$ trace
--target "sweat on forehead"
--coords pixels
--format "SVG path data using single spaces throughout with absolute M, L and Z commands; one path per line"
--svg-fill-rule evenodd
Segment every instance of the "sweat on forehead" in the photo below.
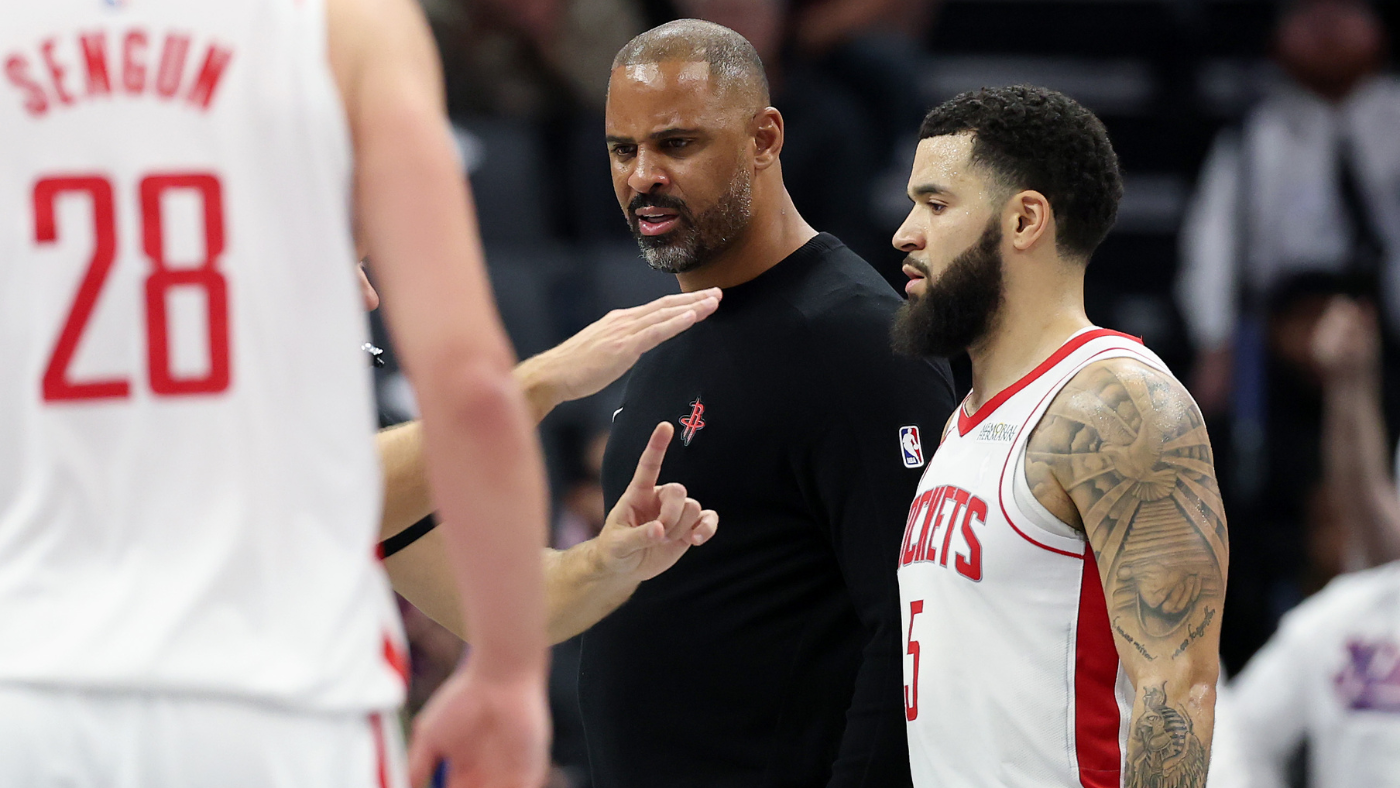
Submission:
M 734 31 L 721 25 L 694 19 L 682 19 L 659 26 L 637 36 L 620 50 L 613 61 L 612 69 L 673 61 L 707 64 L 717 93 L 734 97 L 753 104 L 755 110 L 766 107 L 770 100 L 766 75 L 761 59 L 750 42 Z

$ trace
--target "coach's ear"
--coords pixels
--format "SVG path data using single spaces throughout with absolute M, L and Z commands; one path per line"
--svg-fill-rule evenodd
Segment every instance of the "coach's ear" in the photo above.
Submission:
M 1013 195 L 1007 202 L 1004 219 L 1004 234 L 1018 252 L 1028 252 L 1044 239 L 1053 244 L 1055 236 L 1054 217 L 1048 199 L 1040 192 L 1033 190 L 1026 190 Z
M 767 107 L 754 117 L 755 158 L 754 163 L 755 169 L 760 171 L 769 167 L 777 161 L 784 143 L 784 121 L 781 114 L 776 108 Z

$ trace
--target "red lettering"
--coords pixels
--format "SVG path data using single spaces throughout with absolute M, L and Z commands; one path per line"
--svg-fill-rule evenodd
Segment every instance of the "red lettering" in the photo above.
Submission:
M 173 98 L 179 89 L 183 76 L 185 61 L 190 45 L 189 35 L 169 34 L 165 39 L 156 79 L 156 91 L 162 98 Z
M 193 87 L 188 94 L 188 101 L 204 110 L 208 110 L 221 78 L 233 55 L 232 51 L 211 44 Z
M 55 61 L 53 51 L 57 41 L 53 39 L 47 39 L 41 45 L 40 50 L 52 80 L 58 101 L 63 104 L 71 104 L 73 99 L 64 86 L 62 80 L 67 70 Z
M 105 43 L 106 39 L 104 32 L 80 35 L 80 44 L 86 69 L 86 86 L 88 96 L 111 95 L 111 86 L 107 64 Z
M 987 513 L 987 505 L 979 498 L 974 497 L 969 502 L 966 516 L 964 517 L 961 527 L 962 534 L 968 546 L 969 554 L 967 558 L 960 554 L 956 557 L 955 566 L 958 573 L 975 582 L 982 580 L 982 559 L 980 541 L 971 525 L 974 518 L 979 524 L 984 524 Z
M 933 495 L 933 491 L 929 490 L 917 496 L 910 509 L 906 524 L 906 528 L 901 550 L 900 566 L 905 566 L 912 562 L 914 553 L 912 541 L 915 525 L 923 507 Z
M 142 30 L 132 30 L 125 37 L 123 47 L 123 86 L 126 92 L 134 95 L 142 93 L 145 89 L 146 77 L 145 55 L 148 45 L 148 38 Z
M 988 511 L 987 504 L 967 491 L 953 486 L 941 486 L 923 493 L 916 498 L 911 508 L 900 553 L 899 566 L 904 567 L 916 562 L 936 562 L 943 567 L 947 566 L 950 555 L 955 557 L 954 565 L 957 573 L 977 583 L 982 579 L 982 547 L 973 525 L 985 524 Z M 952 539 L 955 530 L 960 531 L 967 548 L 967 555 L 953 550 Z M 939 528 L 945 528 L 940 551 L 934 544 Z M 919 530 L 917 540 L 913 537 L 917 526 Z
M 921 561 L 926 560 L 927 547 L 931 532 L 930 525 L 941 506 L 947 487 L 938 487 L 933 490 L 929 500 L 921 526 L 920 536 L 914 550 L 913 561 Z M 936 531 L 936 524 L 931 530 Z
M 966 505 L 970 494 L 968 491 L 959 489 L 954 497 L 955 504 L 947 520 L 947 526 L 939 564 L 946 567 L 947 563 L 950 543 L 959 511 Z
M 5 70 L 9 81 L 25 93 L 24 109 L 32 116 L 39 117 L 45 114 L 49 105 L 43 88 L 28 73 L 29 65 L 27 60 L 22 56 L 17 54 L 6 59 Z

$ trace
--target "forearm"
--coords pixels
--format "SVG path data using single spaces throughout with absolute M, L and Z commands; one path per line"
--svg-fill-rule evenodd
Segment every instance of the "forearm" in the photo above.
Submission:
M 596 542 L 590 540 L 564 551 L 546 550 L 544 558 L 547 607 L 547 629 L 551 643 L 563 642 L 583 632 L 604 618 L 628 600 L 639 584 L 636 580 L 608 571 L 596 555 Z
M 1156 670 L 1148 669 L 1131 678 L 1136 689 L 1129 731 L 1126 763 L 1123 782 L 1124 788 L 1148 788 L 1165 784 L 1185 788 L 1204 788 L 1214 730 L 1218 659 L 1193 657 L 1188 653 L 1164 663 Z
M 1379 385 L 1373 382 L 1359 381 L 1335 384 L 1327 390 L 1324 400 L 1324 476 L 1333 500 L 1351 530 L 1355 546 L 1361 549 L 1365 566 L 1375 566 L 1400 557 L 1400 498 L 1390 477 L 1385 438 L 1387 434 L 1378 394 Z
M 550 645 L 563 642 L 588 629 L 627 600 L 635 590 L 637 583 L 608 572 L 592 557 L 590 543 L 586 542 L 562 552 L 546 548 L 542 551 L 547 605 L 547 635 Z M 433 531 L 385 561 L 385 568 L 395 591 L 425 614 L 465 641 L 471 640 L 459 603 L 442 533 Z
M 423 456 L 421 423 L 415 421 L 381 430 L 375 438 L 383 473 L 384 497 L 379 538 L 382 541 L 397 534 L 430 514 L 433 507 Z
M 526 359 L 515 366 L 512 373 L 514 379 L 524 395 L 530 416 L 535 424 L 541 423 L 548 414 L 563 401 L 549 371 L 548 351 L 545 353 Z

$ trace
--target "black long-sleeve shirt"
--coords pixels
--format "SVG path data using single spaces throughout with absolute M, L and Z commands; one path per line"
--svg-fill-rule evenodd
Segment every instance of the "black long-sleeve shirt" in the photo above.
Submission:
M 671 420 L 677 430 L 661 473 L 661 482 L 682 482 L 694 498 L 720 514 L 719 534 L 706 545 L 690 550 L 671 570 L 643 584 L 630 601 L 584 636 L 580 681 L 581 703 L 596 788 L 900 787 L 910 784 L 902 695 L 902 637 L 895 570 L 907 512 L 921 471 L 901 448 L 902 427 L 917 427 L 930 455 L 955 402 L 948 365 L 900 358 L 890 351 L 889 324 L 902 300 L 870 266 L 830 235 L 822 234 L 751 282 L 728 289 L 715 315 L 643 357 L 630 377 L 604 460 L 603 481 L 609 509 L 619 498 L 656 423 Z

